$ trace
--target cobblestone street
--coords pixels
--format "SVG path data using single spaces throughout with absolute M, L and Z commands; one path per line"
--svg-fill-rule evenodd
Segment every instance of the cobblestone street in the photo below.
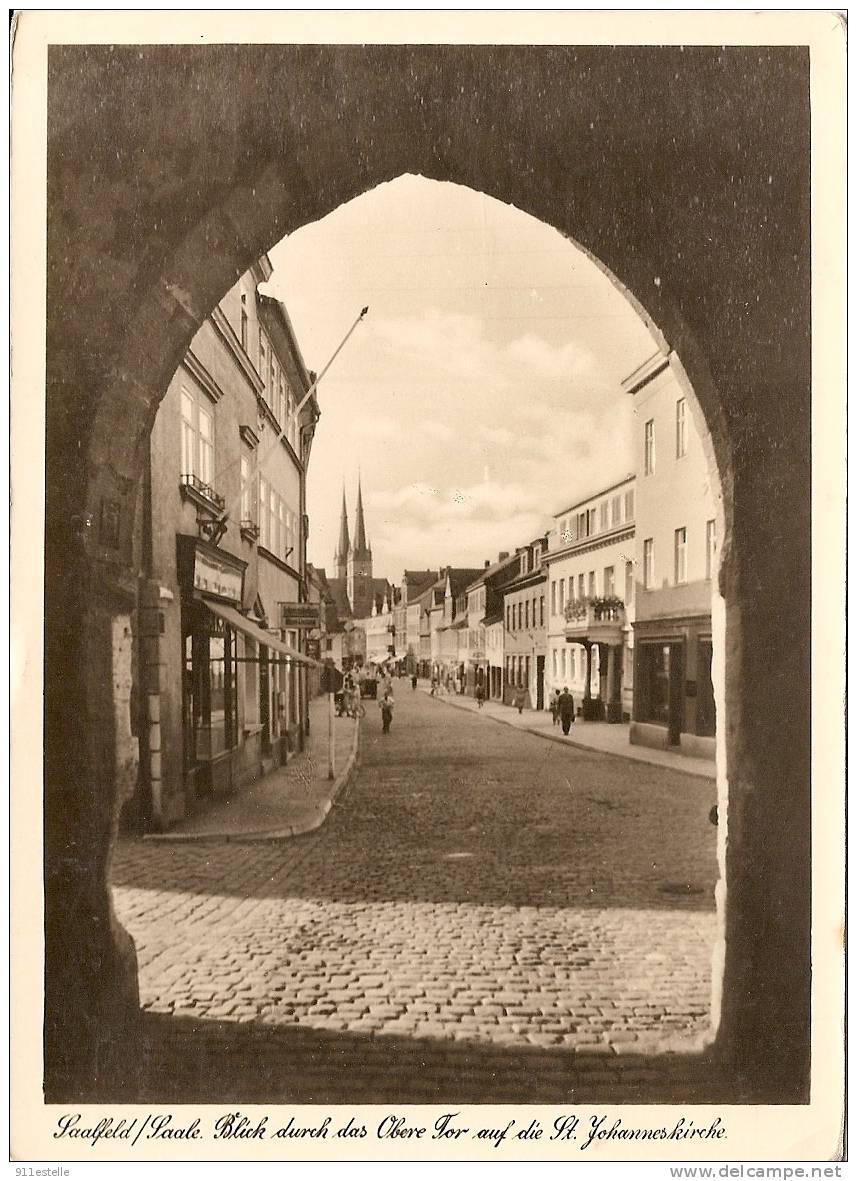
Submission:
M 715 830 L 708 821 L 715 784 L 674 771 L 562 746 L 428 698 L 399 682 L 393 732 L 383 737 L 375 703 L 367 703 L 358 774 L 319 832 L 272 844 L 120 842 L 112 869 L 116 910 L 138 945 L 141 999 L 152 1026 L 200 1040 L 200 1033 L 276 1051 L 284 1079 L 289 1050 L 311 1062 L 314 1082 L 270 1084 L 273 1092 L 314 1099 L 351 1096 L 360 1091 L 348 1063 L 374 1064 L 374 1087 L 389 1069 L 391 1046 L 402 1077 L 423 1074 L 433 1054 L 451 1070 L 484 1055 L 495 1081 L 514 1054 L 536 1073 L 511 1080 L 518 1097 L 541 1094 L 535 1075 L 588 1062 L 609 1089 L 621 1058 L 699 1049 L 708 1029 L 711 954 L 714 937 Z M 424 1097 L 432 1095 L 432 1079 L 423 1076 Z

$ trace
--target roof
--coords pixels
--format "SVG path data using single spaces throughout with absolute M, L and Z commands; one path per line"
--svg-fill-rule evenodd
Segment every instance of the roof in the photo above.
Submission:
M 502 624 L 504 621 L 504 616 L 502 608 L 500 608 L 488 613 L 486 613 L 482 620 L 482 625 L 486 627 L 496 624 Z
M 472 581 L 485 573 L 485 568 L 453 568 L 449 567 L 445 573 L 449 578 L 451 592 L 454 598 L 463 593 Z
M 508 554 L 506 558 L 498 561 L 481 571 L 480 577 L 473 580 L 466 589 L 470 590 L 484 582 L 520 560 L 520 553 L 516 553 Z

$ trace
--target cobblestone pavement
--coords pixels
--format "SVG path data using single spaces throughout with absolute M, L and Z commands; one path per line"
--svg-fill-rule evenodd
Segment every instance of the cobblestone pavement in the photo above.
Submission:
M 229 1038 L 244 1024 L 269 1033 L 268 1045 L 292 1031 L 291 1046 L 333 1067 L 389 1039 L 400 1063 L 408 1057 L 418 1074 L 430 1051 L 475 1053 L 498 1054 L 536 1053 L 540 1062 L 590 1061 L 697 1048 L 707 1035 L 714 920 L 715 832 L 707 820 L 716 788 L 699 777 L 568 748 L 475 717 L 401 687 L 392 732 L 383 737 L 375 710 L 364 720 L 360 771 L 321 831 L 278 843 L 168 845 L 141 841 L 119 843 L 112 871 L 116 911 L 137 942 L 142 1003 L 155 1022 Z

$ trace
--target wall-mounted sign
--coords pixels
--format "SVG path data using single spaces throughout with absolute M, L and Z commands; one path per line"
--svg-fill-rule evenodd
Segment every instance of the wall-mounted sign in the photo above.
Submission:
M 242 596 L 243 576 L 241 572 L 217 560 L 197 549 L 194 556 L 193 583 L 194 588 L 202 592 L 228 599 L 240 604 Z
M 318 628 L 320 624 L 320 604 L 314 603 L 280 602 L 280 627 L 284 629 L 309 629 Z

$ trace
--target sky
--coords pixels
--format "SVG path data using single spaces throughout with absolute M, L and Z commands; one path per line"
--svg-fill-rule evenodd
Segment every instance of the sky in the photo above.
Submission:
M 480 565 L 546 532 L 556 514 L 578 499 L 615 482 L 631 472 L 631 399 L 621 391 L 621 381 L 656 351 L 655 342 L 638 314 L 600 269 L 558 232 L 517 209 L 464 187 L 405 175 L 363 195 L 284 239 L 268 253 L 275 272 L 263 291 L 285 303 L 308 367 L 321 372 L 364 305 L 370 308 L 317 388 L 321 417 L 316 430 L 308 474 L 309 559 L 332 575 L 344 480 L 352 535 L 359 472 L 375 574 L 399 584 L 403 569 Z

